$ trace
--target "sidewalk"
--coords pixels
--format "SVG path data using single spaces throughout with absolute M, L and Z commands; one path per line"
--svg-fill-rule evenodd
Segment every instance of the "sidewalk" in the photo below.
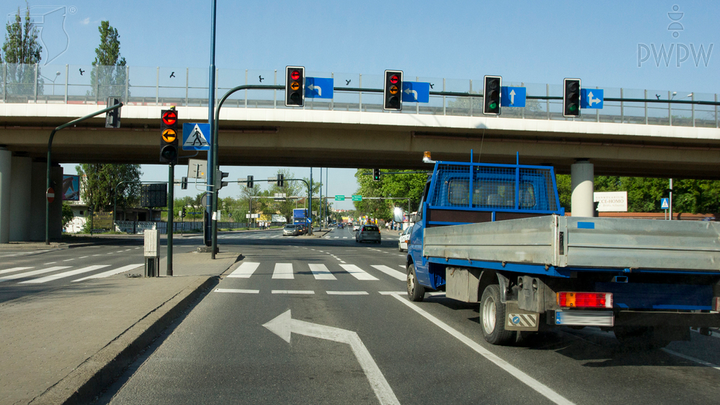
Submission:
M 0 304 L 0 341 L 3 347 L 0 353 L 0 404 L 41 404 L 88 403 L 129 365 L 140 352 L 195 300 L 218 282 L 219 276 L 235 264 L 240 254 L 223 251 L 216 255 L 216 260 L 211 260 L 210 255 L 193 252 L 173 255 L 174 277 L 144 278 L 129 277 L 125 274 L 70 285 L 50 291 L 30 295 Z M 165 261 L 161 260 L 161 274 L 165 273 Z M 130 273 L 144 273 L 142 267 Z

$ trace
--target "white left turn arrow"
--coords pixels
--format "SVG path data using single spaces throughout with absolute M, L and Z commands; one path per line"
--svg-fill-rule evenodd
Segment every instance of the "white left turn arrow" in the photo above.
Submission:
M 414 97 L 414 100 L 418 100 L 418 94 L 416 90 L 412 90 L 409 87 L 405 89 L 404 92 L 409 95 L 412 93 Z
M 317 90 L 317 95 L 321 97 L 322 97 L 322 88 L 319 86 L 312 84 L 308 86 L 307 86 L 310 91 Z
M 367 377 L 377 397 L 381 404 L 400 404 L 392 389 L 367 349 L 362 342 L 356 332 L 294 319 L 291 318 L 291 310 L 288 310 L 262 326 L 266 328 L 290 343 L 292 333 L 343 343 L 349 344 Z

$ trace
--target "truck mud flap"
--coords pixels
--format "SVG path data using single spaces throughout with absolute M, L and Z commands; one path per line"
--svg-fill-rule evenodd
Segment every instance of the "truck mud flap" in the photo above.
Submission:
M 538 331 L 539 325 L 539 313 L 519 309 L 517 301 L 506 301 L 506 316 L 505 329 L 515 331 Z

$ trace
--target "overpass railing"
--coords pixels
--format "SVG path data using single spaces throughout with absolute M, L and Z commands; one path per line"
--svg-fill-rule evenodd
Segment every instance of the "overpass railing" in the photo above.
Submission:
M 149 105 L 208 106 L 208 68 L 137 67 L 132 65 L 123 67 L 79 65 L 27 65 L 0 63 L 0 103 L 15 103 L 105 104 L 107 96 L 120 96 L 125 105 Z M 604 109 L 584 110 L 577 121 L 626 123 L 656 125 L 719 128 L 718 94 L 674 90 L 644 90 L 600 87 L 604 89 Z M 465 80 L 412 76 L 406 73 L 404 80 L 430 82 L 430 103 L 404 103 L 402 113 L 459 116 L 482 116 L 482 78 Z M 334 77 L 335 90 L 333 99 L 306 99 L 305 109 L 374 112 L 382 112 L 382 94 L 376 90 L 383 88 L 382 74 L 372 75 L 306 71 L 306 77 Z M 560 120 L 573 120 L 562 117 L 562 84 L 539 84 L 505 81 L 503 85 L 527 87 L 527 100 L 525 108 L 502 107 L 501 117 L 506 118 Z M 242 84 L 278 85 L 284 83 L 283 71 L 273 70 L 249 70 L 217 69 L 216 93 L 219 99 L 227 90 Z M 223 108 L 285 108 L 283 90 L 245 90 L 232 95 L 224 104 Z M 598 88 L 594 84 L 583 82 L 583 88 Z

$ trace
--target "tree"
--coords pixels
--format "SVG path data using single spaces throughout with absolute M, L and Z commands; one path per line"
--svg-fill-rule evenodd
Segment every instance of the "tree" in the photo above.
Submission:
M 390 175 L 382 173 L 380 182 L 373 180 L 366 169 L 359 169 L 355 175 L 360 186 L 357 193 L 365 197 L 385 197 L 410 198 L 411 209 L 416 209 L 422 196 L 427 177 L 424 173 L 405 173 Z M 366 214 L 374 218 L 387 219 L 392 219 L 392 207 L 396 205 L 402 206 L 406 209 L 405 203 L 394 200 L 369 200 L 363 199 L 362 201 L 353 203 L 359 215 Z
M 119 96 L 124 94 L 125 90 L 127 74 L 125 58 L 120 56 L 120 44 L 118 31 L 110 25 L 108 21 L 102 21 L 99 27 L 100 39 L 100 45 L 95 49 L 96 57 L 92 63 L 91 81 L 92 87 L 89 95 L 97 95 L 97 100 L 103 100 L 110 96 Z
M 76 171 L 81 177 L 81 198 L 84 202 L 93 207 L 94 211 L 108 211 L 112 208 L 116 191 L 117 193 L 117 206 L 122 208 L 124 213 L 127 207 L 138 204 L 141 184 L 140 179 L 141 174 L 140 165 L 126 164 L 84 164 L 76 166 Z
M 72 208 L 68 203 L 64 202 L 62 204 L 62 227 L 64 228 L 73 220 L 74 216 L 74 214 Z
M 4 61 L 7 65 L 7 76 L 5 80 L 7 84 L 7 93 L 16 96 L 29 96 L 35 94 L 35 84 L 37 79 L 37 94 L 42 94 L 43 81 L 40 75 L 38 64 L 41 59 L 42 46 L 38 42 L 38 30 L 31 21 L 28 7 L 25 12 L 24 23 L 21 16 L 19 7 L 13 22 L 6 23 L 6 30 L 5 41 L 2 47 L 4 55 Z M 3 57 L 0 53 L 0 63 L 4 62 Z
M 270 188 L 270 194 L 274 196 L 277 193 L 285 194 L 288 197 L 301 195 L 301 190 L 304 190 L 304 183 L 285 180 L 282 187 L 277 186 L 276 184 L 272 184 Z M 276 202 L 274 206 L 275 211 L 279 211 L 289 223 L 292 223 L 293 210 L 295 207 L 295 201 L 287 197 L 285 200 Z M 282 169 L 277 172 L 283 175 L 285 179 L 291 179 L 296 177 L 289 169 Z

